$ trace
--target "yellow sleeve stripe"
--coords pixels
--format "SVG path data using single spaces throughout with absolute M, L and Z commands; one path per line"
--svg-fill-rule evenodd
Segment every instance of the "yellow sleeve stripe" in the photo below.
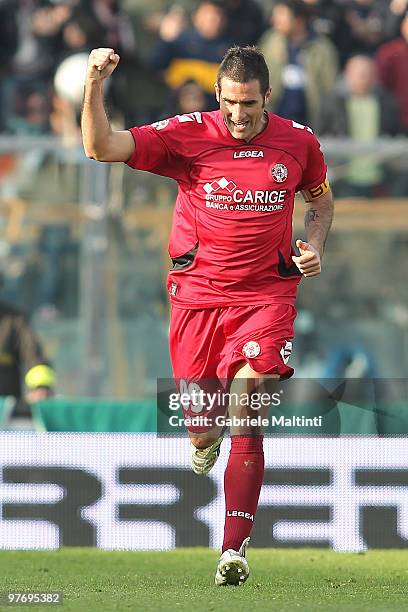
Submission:
M 320 197 L 328 192 L 330 188 L 330 185 L 328 180 L 326 177 L 325 181 L 316 187 L 314 187 L 311 189 L 302 191 L 302 194 L 306 202 L 311 201 Z
M 40 387 L 47 387 L 51 388 L 55 385 L 56 379 L 55 373 L 53 369 L 46 365 L 37 365 L 30 369 L 27 373 L 25 377 L 25 382 L 28 388 L 32 389 Z

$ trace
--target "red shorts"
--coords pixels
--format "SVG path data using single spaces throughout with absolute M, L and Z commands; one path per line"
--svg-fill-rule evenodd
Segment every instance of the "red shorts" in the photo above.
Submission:
M 178 386 L 180 381 L 203 383 L 212 387 L 211 392 L 215 391 L 216 383 L 220 381 L 218 388 L 225 389 L 240 367 L 246 362 L 258 373 L 279 375 L 281 379 L 289 378 L 295 370 L 287 365 L 292 349 L 292 340 L 294 333 L 294 322 L 297 314 L 294 306 L 286 304 L 274 304 L 272 305 L 227 307 L 211 309 L 180 309 L 173 306 L 171 310 L 170 336 L 169 343 L 174 377 Z

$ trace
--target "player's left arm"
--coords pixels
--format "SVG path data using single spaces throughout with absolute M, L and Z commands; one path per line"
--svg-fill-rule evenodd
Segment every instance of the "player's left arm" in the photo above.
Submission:
M 306 277 L 311 277 L 320 274 L 321 270 L 321 262 L 324 250 L 325 244 L 332 222 L 334 210 L 334 203 L 332 194 L 327 179 L 322 185 L 315 189 L 302 192 L 305 199 L 305 224 L 307 243 L 299 239 L 295 242 L 300 252 L 300 256 L 293 256 L 292 259 L 302 274 Z

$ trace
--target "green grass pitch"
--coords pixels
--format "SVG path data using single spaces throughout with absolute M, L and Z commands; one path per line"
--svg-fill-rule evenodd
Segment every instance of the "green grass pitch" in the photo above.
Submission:
M 316 610 L 341 611 L 408 611 L 408 551 L 400 550 L 369 551 L 363 554 L 348 554 L 319 549 L 249 549 L 247 556 L 252 574 L 242 587 L 214 587 L 213 580 L 218 552 L 201 548 L 180 549 L 164 552 L 129 552 L 66 548 L 55 551 L 0 551 L 0 591 L 64 591 L 64 602 L 62 606 L 1 606 L 1 610 L 48 610 L 102 612 L 129 610 L 138 612 L 161 611 L 235 612 Z

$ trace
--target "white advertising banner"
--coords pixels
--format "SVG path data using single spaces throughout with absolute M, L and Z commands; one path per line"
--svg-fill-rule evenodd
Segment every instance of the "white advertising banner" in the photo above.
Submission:
M 228 439 L 224 441 L 219 461 L 207 477 L 198 477 L 191 472 L 189 465 L 189 443 L 186 437 L 158 437 L 154 434 L 65 434 L 0 432 L 0 549 L 48 549 L 63 546 L 96 546 L 106 549 L 166 549 L 178 546 L 221 546 L 224 517 L 223 479 L 230 443 Z M 265 478 L 251 543 L 255 546 L 326 546 L 342 551 L 358 551 L 370 548 L 408 547 L 408 445 L 405 437 L 383 438 L 354 436 L 341 438 L 281 437 L 265 438 Z

